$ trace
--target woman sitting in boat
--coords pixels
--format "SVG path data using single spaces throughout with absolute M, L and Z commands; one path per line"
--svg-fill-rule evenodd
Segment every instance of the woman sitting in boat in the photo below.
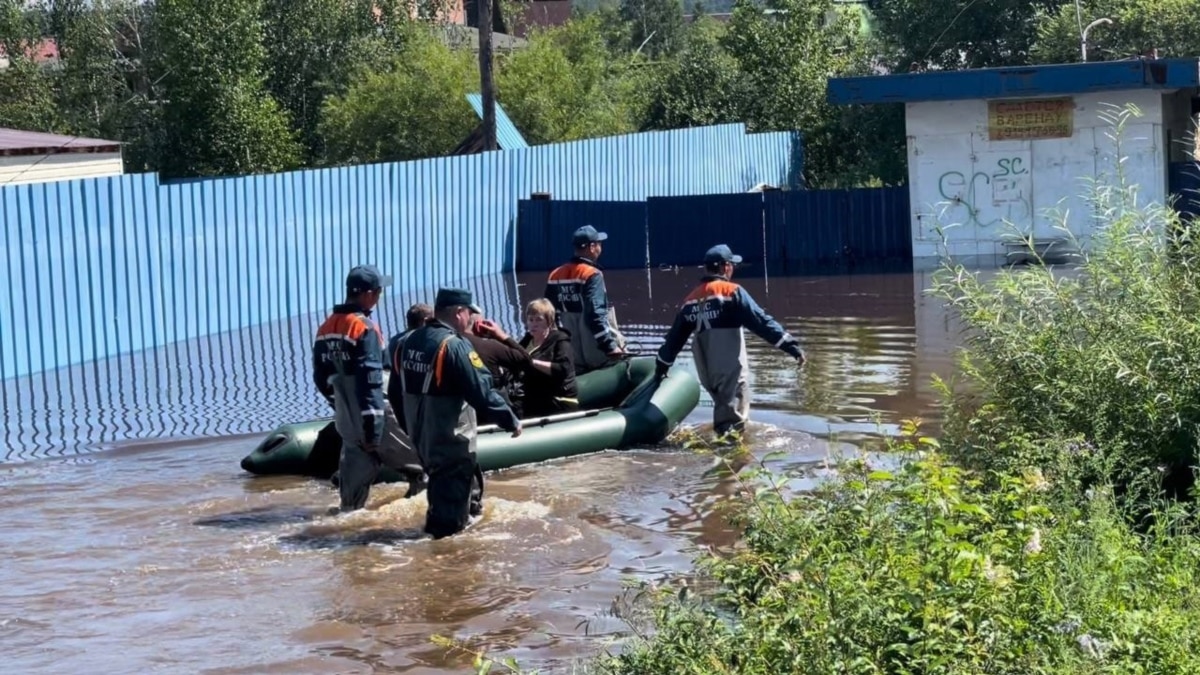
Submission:
M 518 342 L 530 355 L 531 367 L 525 369 L 522 379 L 522 395 L 515 402 L 519 419 L 529 419 L 579 410 L 570 335 L 565 331 L 555 327 L 555 309 L 548 299 L 540 298 L 528 303 L 525 313 L 526 335 Z

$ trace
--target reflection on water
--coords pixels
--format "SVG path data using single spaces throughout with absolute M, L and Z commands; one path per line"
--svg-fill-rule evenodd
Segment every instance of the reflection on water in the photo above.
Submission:
M 929 273 L 794 278 L 736 278 L 765 309 L 803 342 L 809 363 L 798 370 L 785 355 L 748 332 L 747 337 L 754 419 L 823 437 L 852 441 L 893 429 L 906 417 L 921 416 L 936 425 L 936 408 L 928 377 L 948 365 L 951 329 L 940 303 L 921 296 L 929 284 Z M 609 293 L 618 306 L 623 328 L 643 351 L 657 351 L 678 305 L 697 282 L 698 272 L 653 271 L 649 283 L 643 274 L 607 273 Z M 694 373 L 690 349 L 685 349 L 676 363 Z M 704 391 L 700 406 L 711 419 L 711 400 Z M 535 276 L 522 291 L 523 298 L 528 287 L 541 288 Z M 652 299 L 647 301 L 647 285 L 652 285 Z
M 609 610 L 627 578 L 657 580 L 689 570 L 698 547 L 728 549 L 737 535 L 715 506 L 740 489 L 737 479 L 715 469 L 714 457 L 672 447 L 604 453 L 500 472 L 489 476 L 484 518 L 460 536 L 437 542 L 417 539 L 426 508 L 424 497 L 404 500 L 404 486 L 376 486 L 366 511 L 330 516 L 338 494 L 329 484 L 295 477 L 248 477 L 237 462 L 270 427 L 327 413 L 308 380 L 309 339 L 319 318 L 315 315 L 4 383 L 6 463 L 0 470 L 0 509 L 17 527 L 0 530 L 6 565 L 0 566 L 0 637 L 12 672 L 349 673 L 469 673 L 470 657 L 448 653 L 430 641 L 432 634 L 466 639 L 546 672 L 561 672 L 628 630 Z M 929 375 L 947 370 L 955 335 L 939 304 L 920 295 L 928 276 L 903 274 L 744 281 L 759 302 L 803 341 L 810 362 L 801 370 L 756 337 L 748 336 L 753 398 L 751 448 L 757 457 L 782 449 L 788 456 L 776 464 L 807 470 L 797 487 L 812 485 L 837 440 L 857 441 L 915 414 L 937 421 Z M 678 303 L 697 280 L 693 272 L 608 272 L 606 277 L 622 325 L 640 350 L 657 350 Z M 515 333 L 521 305 L 542 292 L 544 274 L 469 281 L 488 312 Z M 407 304 L 434 295 L 427 291 L 389 298 L 379 315 L 386 333 L 399 329 Z M 707 393 L 688 424 L 712 420 Z M 691 370 L 690 350 L 677 363 Z
M 280 423 L 327 415 L 327 405 L 316 395 L 309 376 L 310 339 L 322 316 L 312 315 L 175 344 L 167 347 L 5 381 L 1 388 L 7 461 L 85 453 L 133 440 L 215 436 L 265 432 Z M 941 307 L 920 295 L 928 273 L 802 278 L 740 279 L 760 303 L 804 342 L 810 363 L 796 370 L 777 350 L 748 334 L 755 419 L 822 436 L 837 434 L 848 441 L 877 432 L 876 415 L 888 429 L 906 416 L 934 416 L 928 376 L 948 363 L 948 330 Z M 607 283 L 621 323 L 637 350 L 656 351 L 672 320 L 675 307 L 696 281 L 697 273 L 657 271 L 607 272 Z M 519 331 L 520 307 L 544 290 L 544 274 L 496 277 L 469 282 L 484 308 L 511 332 Z M 387 335 L 401 329 L 405 308 L 417 300 L 431 301 L 433 290 L 386 297 L 378 316 Z M 710 401 L 705 392 L 696 419 L 709 415 Z M 692 370 L 690 350 L 684 350 L 678 364 Z M 922 338 L 935 347 L 922 350 Z
M 0 393 L 4 410 L 4 437 L 8 461 L 58 455 L 71 455 L 105 449 L 113 444 L 135 440 L 219 436 L 267 431 L 282 422 L 310 419 L 328 414 L 328 406 L 316 393 L 311 381 L 310 353 L 312 337 L 323 316 L 316 314 L 177 343 L 166 347 L 4 381 Z M 465 282 L 487 306 L 511 323 L 514 318 L 503 313 L 516 307 L 512 277 L 497 276 Z M 415 292 L 386 296 L 375 316 L 387 333 L 403 325 L 405 309 L 418 300 L 431 301 L 433 292 Z

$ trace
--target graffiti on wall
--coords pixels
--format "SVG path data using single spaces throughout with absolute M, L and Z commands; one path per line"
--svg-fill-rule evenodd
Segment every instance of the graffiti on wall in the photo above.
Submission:
M 978 227 L 990 227 L 1005 222 L 1020 223 L 1032 215 L 1032 174 L 1028 157 L 1017 155 L 998 156 L 992 163 L 976 162 L 968 172 L 953 170 L 942 173 L 938 180 L 939 195 L 945 201 L 950 203 L 945 215 L 950 221 Z

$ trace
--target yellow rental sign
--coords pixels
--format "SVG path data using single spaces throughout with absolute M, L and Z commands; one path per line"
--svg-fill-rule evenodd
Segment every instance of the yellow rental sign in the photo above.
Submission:
M 1070 138 L 1073 134 L 1073 122 L 1074 102 L 1071 97 L 1037 99 L 988 101 L 988 121 L 989 141 Z

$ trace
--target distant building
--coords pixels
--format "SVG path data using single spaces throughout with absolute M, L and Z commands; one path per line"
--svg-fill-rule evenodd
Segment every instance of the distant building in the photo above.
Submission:
M 509 32 L 515 36 L 525 38 L 535 28 L 549 28 L 561 26 L 567 23 L 570 19 L 572 11 L 572 0 L 523 0 L 519 4 L 523 12 L 511 22 Z
M 59 51 L 56 41 L 52 39 L 44 39 L 24 49 L 26 58 L 42 66 L 53 66 L 59 62 Z M 11 67 L 11 62 L 4 46 L 0 44 L 0 71 Z
M 122 175 L 123 171 L 121 144 L 116 141 L 86 138 L 0 128 L 0 188 L 9 185 Z
M 1121 149 L 1125 179 L 1138 186 L 1139 203 L 1167 204 L 1169 172 L 1173 163 L 1191 162 L 1196 145 L 1191 140 L 1200 106 L 1200 58 L 1131 60 L 951 71 L 935 71 L 830 79 L 828 87 L 829 102 L 840 105 L 895 103 L 905 105 L 913 264 L 933 263 L 942 252 L 938 227 L 944 228 L 947 254 L 968 264 L 1002 264 L 1018 253 L 1014 229 L 1039 247 L 1052 244 L 1067 248 L 1052 210 L 1069 211 L 1068 227 L 1085 248 L 1095 223 L 1086 196 L 1087 181 L 1115 175 L 1115 149 L 1107 117 L 1128 104 L 1135 104 L 1143 115 L 1126 123 Z

